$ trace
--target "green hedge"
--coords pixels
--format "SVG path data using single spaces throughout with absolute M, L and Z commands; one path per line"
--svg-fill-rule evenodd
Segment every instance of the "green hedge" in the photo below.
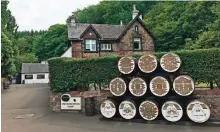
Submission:
M 51 90 L 54 92 L 65 92 L 70 90 L 73 88 L 87 88 L 89 84 L 95 83 L 97 84 L 101 83 L 102 84 L 108 84 L 111 79 L 120 75 L 117 68 L 117 61 L 121 58 L 118 56 L 106 56 L 108 57 L 90 58 L 77 59 L 75 58 L 53 58 L 48 61 L 49 65 Z M 202 82 L 209 82 L 212 80 L 218 83 L 220 80 L 220 49 L 206 49 L 207 50 L 174 51 L 174 53 L 178 54 L 182 60 L 181 71 L 189 73 L 192 78 L 197 81 Z M 165 53 L 154 53 L 159 58 Z M 135 54 L 134 57 L 140 57 L 142 54 Z

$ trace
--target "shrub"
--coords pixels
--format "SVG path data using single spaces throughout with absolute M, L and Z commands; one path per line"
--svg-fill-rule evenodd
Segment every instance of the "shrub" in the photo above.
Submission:
M 75 88 L 86 88 L 89 84 L 93 83 L 102 84 L 108 84 L 111 79 L 120 75 L 120 74 L 117 68 L 117 61 L 121 58 L 118 56 L 106 56 L 108 57 L 88 58 L 52 58 L 48 61 L 49 65 L 50 78 L 51 90 L 54 92 L 65 92 L 71 90 Z M 208 82 L 213 81 L 220 82 L 220 49 L 206 49 L 204 50 L 190 50 L 174 51 L 174 53 L 178 54 L 182 60 L 181 71 L 187 72 L 194 80 L 201 82 Z M 159 58 L 165 53 L 154 53 Z M 138 57 L 142 56 L 141 54 L 136 54 L 132 56 Z

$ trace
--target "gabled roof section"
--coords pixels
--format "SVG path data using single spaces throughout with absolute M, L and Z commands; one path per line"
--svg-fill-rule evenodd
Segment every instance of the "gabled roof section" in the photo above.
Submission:
M 36 73 L 49 73 L 48 64 L 34 63 L 22 63 L 22 66 L 21 73 L 25 73 L 29 74 Z
M 131 21 L 130 21 L 121 33 L 118 37 L 117 39 L 121 39 L 126 33 L 134 23 L 135 21 L 139 21 L 140 23 L 149 34 L 152 38 L 153 40 L 154 38 L 154 37 L 147 27 L 146 26 L 144 22 L 142 22 L 144 21 L 139 18 L 140 14 L 139 14 Z
M 97 31 L 92 25 L 91 23 L 86 29 L 80 36 L 81 39 L 85 34 L 86 34 L 89 29 L 92 29 L 96 34 L 99 38 L 103 38 L 101 36 Z
M 100 38 L 105 40 L 106 39 L 117 39 L 120 34 L 124 29 L 127 26 L 123 25 L 118 25 L 102 24 L 87 24 L 77 23 L 75 24 L 77 25 L 73 26 L 68 25 L 68 39 L 71 40 L 77 40 L 81 39 L 82 34 L 86 32 L 84 31 L 89 29 L 89 27 L 90 27 L 94 29 L 95 29 L 95 30 L 100 36 Z

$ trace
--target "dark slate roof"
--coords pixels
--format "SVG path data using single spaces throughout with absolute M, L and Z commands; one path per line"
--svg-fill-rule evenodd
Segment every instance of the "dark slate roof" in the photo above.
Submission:
M 22 66 L 21 73 L 49 73 L 48 64 L 34 63 L 22 63 Z
M 80 39 L 81 34 L 91 25 L 95 28 L 95 30 L 99 33 L 103 40 L 104 39 L 116 39 L 124 29 L 127 26 L 123 25 L 118 25 L 102 24 L 86 24 L 76 23 L 76 25 L 74 26 L 70 26 L 69 24 L 68 29 L 68 38 L 71 39 Z

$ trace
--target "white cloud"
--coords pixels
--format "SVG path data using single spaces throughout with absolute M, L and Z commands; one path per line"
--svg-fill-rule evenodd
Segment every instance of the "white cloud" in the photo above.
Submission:
M 55 24 L 60 23 L 64 24 L 68 16 L 71 15 L 72 11 L 74 11 L 78 9 L 81 9 L 90 5 L 99 4 L 97 3 L 101 0 L 10 0 L 9 7 L 13 15 L 14 15 L 19 26 L 19 30 L 28 30 L 35 29 L 33 30 L 48 29 L 51 25 Z

